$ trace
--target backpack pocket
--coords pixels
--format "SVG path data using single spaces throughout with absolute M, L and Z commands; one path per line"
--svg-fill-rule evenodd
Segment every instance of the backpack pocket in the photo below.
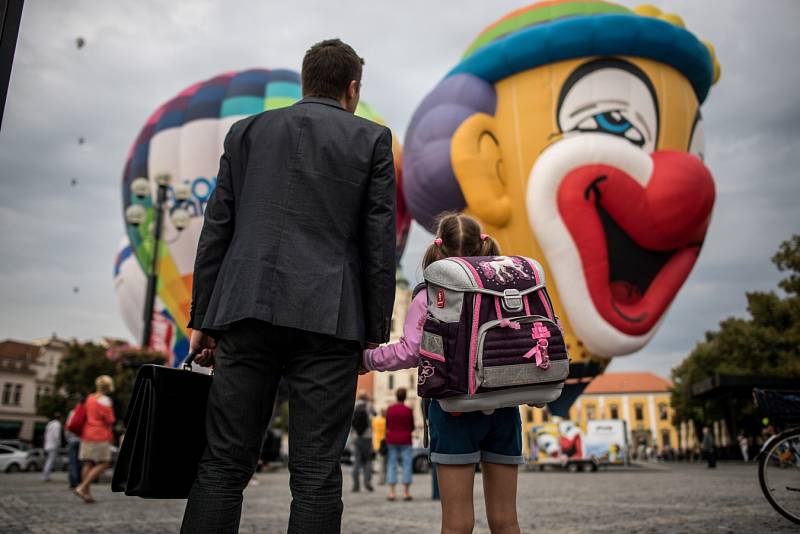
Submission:
M 478 338 L 477 379 L 480 388 L 489 389 L 563 382 L 569 373 L 569 361 L 562 332 L 556 323 L 543 316 L 532 315 L 488 322 L 481 327 Z
M 439 321 L 431 316 L 428 316 L 424 324 L 419 350 L 418 379 L 418 396 L 425 398 L 441 398 L 465 393 L 458 389 L 457 381 L 453 379 L 452 375 L 454 347 L 449 346 L 452 339 L 451 330 L 458 328 L 458 323 L 446 323 Z

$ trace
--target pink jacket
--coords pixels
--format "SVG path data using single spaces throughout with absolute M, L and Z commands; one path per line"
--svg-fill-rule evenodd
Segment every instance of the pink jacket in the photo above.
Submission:
M 410 305 L 404 326 L 401 338 L 396 342 L 385 345 L 372 350 L 366 350 L 363 354 L 363 366 L 369 371 L 389 371 L 417 367 L 419 358 L 419 348 L 422 335 L 422 329 L 427 310 L 427 293 L 423 290 L 418 293 Z

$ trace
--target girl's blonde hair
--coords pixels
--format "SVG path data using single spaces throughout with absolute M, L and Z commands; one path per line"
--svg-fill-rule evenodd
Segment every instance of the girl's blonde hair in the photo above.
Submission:
M 434 244 L 430 245 L 423 256 L 422 265 L 423 269 L 435 261 L 449 257 L 458 256 L 464 257 L 475 256 L 497 256 L 501 254 L 499 245 L 492 237 L 483 233 L 479 222 L 472 217 L 459 213 L 443 213 L 437 220 Z

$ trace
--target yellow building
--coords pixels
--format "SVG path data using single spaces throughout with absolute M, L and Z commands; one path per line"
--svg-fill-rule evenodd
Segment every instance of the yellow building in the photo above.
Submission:
M 673 424 L 674 411 L 670 404 L 671 395 L 669 389 L 672 385 L 670 381 L 648 372 L 612 372 L 602 374 L 593 380 L 571 407 L 568 419 L 576 422 L 585 433 L 587 420 L 617 419 L 626 421 L 629 445 L 632 449 L 641 443 L 656 446 L 660 451 L 669 446 L 676 449 L 679 445 L 677 428 Z M 550 416 L 546 408 L 542 410 L 521 406 L 524 436 L 528 435 L 531 427 L 550 420 Z M 523 439 L 523 443 L 527 445 L 527 439 Z

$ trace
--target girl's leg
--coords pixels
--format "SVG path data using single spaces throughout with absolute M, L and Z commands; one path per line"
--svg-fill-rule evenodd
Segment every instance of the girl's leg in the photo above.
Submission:
M 474 482 L 475 464 L 456 465 L 438 464 L 436 465 L 442 508 L 442 534 L 468 534 L 472 533 L 474 526 L 473 489 Z
M 389 487 L 388 497 L 393 500 L 396 496 L 395 488 L 397 481 L 397 467 L 398 453 L 396 445 L 388 445 L 388 456 L 387 479 L 387 483 Z
M 520 534 L 520 530 L 517 517 L 516 500 L 518 466 L 486 462 L 482 462 L 483 483 L 487 517 L 490 529 L 492 534 Z
M 404 497 L 410 497 L 410 486 L 412 482 L 413 470 L 412 459 L 412 448 L 409 444 L 408 446 L 404 446 L 401 452 L 402 456 L 402 469 L 404 488 Z

